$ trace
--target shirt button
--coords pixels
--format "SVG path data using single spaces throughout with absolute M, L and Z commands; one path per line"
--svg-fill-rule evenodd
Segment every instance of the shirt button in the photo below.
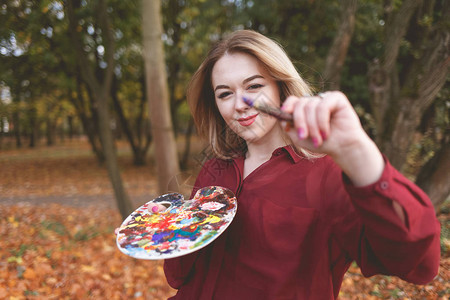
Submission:
M 389 187 L 389 183 L 386 181 L 382 181 L 380 184 L 380 188 L 383 190 L 385 190 Z

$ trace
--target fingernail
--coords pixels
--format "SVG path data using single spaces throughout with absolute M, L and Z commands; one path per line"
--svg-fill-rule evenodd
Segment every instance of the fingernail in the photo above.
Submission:
M 302 128 L 298 128 L 297 133 L 299 139 L 301 140 L 305 139 L 306 135 L 305 134 L 305 130 Z
M 320 134 L 323 140 L 325 141 L 327 138 L 327 136 L 325 132 L 324 131 L 320 131 Z
M 314 137 L 311 139 L 314 147 L 317 148 L 318 148 L 319 144 L 318 139 Z
M 157 206 L 153 206 L 152 208 L 152 212 L 157 213 L 159 210 Z
M 281 111 L 284 111 L 285 109 L 286 108 L 282 105 L 280 108 Z

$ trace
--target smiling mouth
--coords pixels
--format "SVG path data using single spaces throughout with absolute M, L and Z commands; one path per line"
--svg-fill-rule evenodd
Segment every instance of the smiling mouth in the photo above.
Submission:
M 255 120 L 258 115 L 259 114 L 255 114 L 250 116 L 237 119 L 237 120 L 241 126 L 249 126 L 254 123 Z

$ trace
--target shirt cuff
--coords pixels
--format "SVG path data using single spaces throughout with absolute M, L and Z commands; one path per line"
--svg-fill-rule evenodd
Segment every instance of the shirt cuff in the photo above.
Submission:
M 375 182 L 369 185 L 358 187 L 354 186 L 348 176 L 344 173 L 342 173 L 342 178 L 346 189 L 349 194 L 354 197 L 360 197 L 365 198 L 371 196 L 375 193 L 388 198 L 392 198 L 392 188 L 394 173 L 396 173 L 395 169 L 389 162 L 383 154 L 383 158 L 385 163 L 384 169 L 379 179 Z
M 375 183 L 361 187 L 354 186 L 344 174 L 343 179 L 345 188 L 351 199 L 354 206 L 364 218 L 364 223 L 380 226 L 380 220 L 384 220 L 385 225 L 391 224 L 398 228 L 408 231 L 415 226 L 420 226 L 423 214 L 434 214 L 434 209 L 428 197 L 423 191 L 394 168 L 384 156 L 385 167 L 381 176 Z M 392 205 L 393 202 L 398 203 L 403 210 L 405 219 L 402 222 L 395 212 Z

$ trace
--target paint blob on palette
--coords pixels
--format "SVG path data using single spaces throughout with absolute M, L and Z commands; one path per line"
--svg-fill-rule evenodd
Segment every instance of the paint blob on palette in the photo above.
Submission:
M 232 191 L 218 186 L 209 186 L 198 190 L 193 199 L 185 201 L 183 195 L 176 193 L 166 194 L 152 200 L 138 208 L 124 221 L 119 229 L 116 242 L 119 249 L 124 253 L 135 258 L 154 260 L 172 258 L 188 254 L 200 249 L 209 244 L 225 231 L 234 218 L 237 208 L 236 198 Z M 150 210 L 154 202 L 168 207 L 165 211 L 154 213 Z

